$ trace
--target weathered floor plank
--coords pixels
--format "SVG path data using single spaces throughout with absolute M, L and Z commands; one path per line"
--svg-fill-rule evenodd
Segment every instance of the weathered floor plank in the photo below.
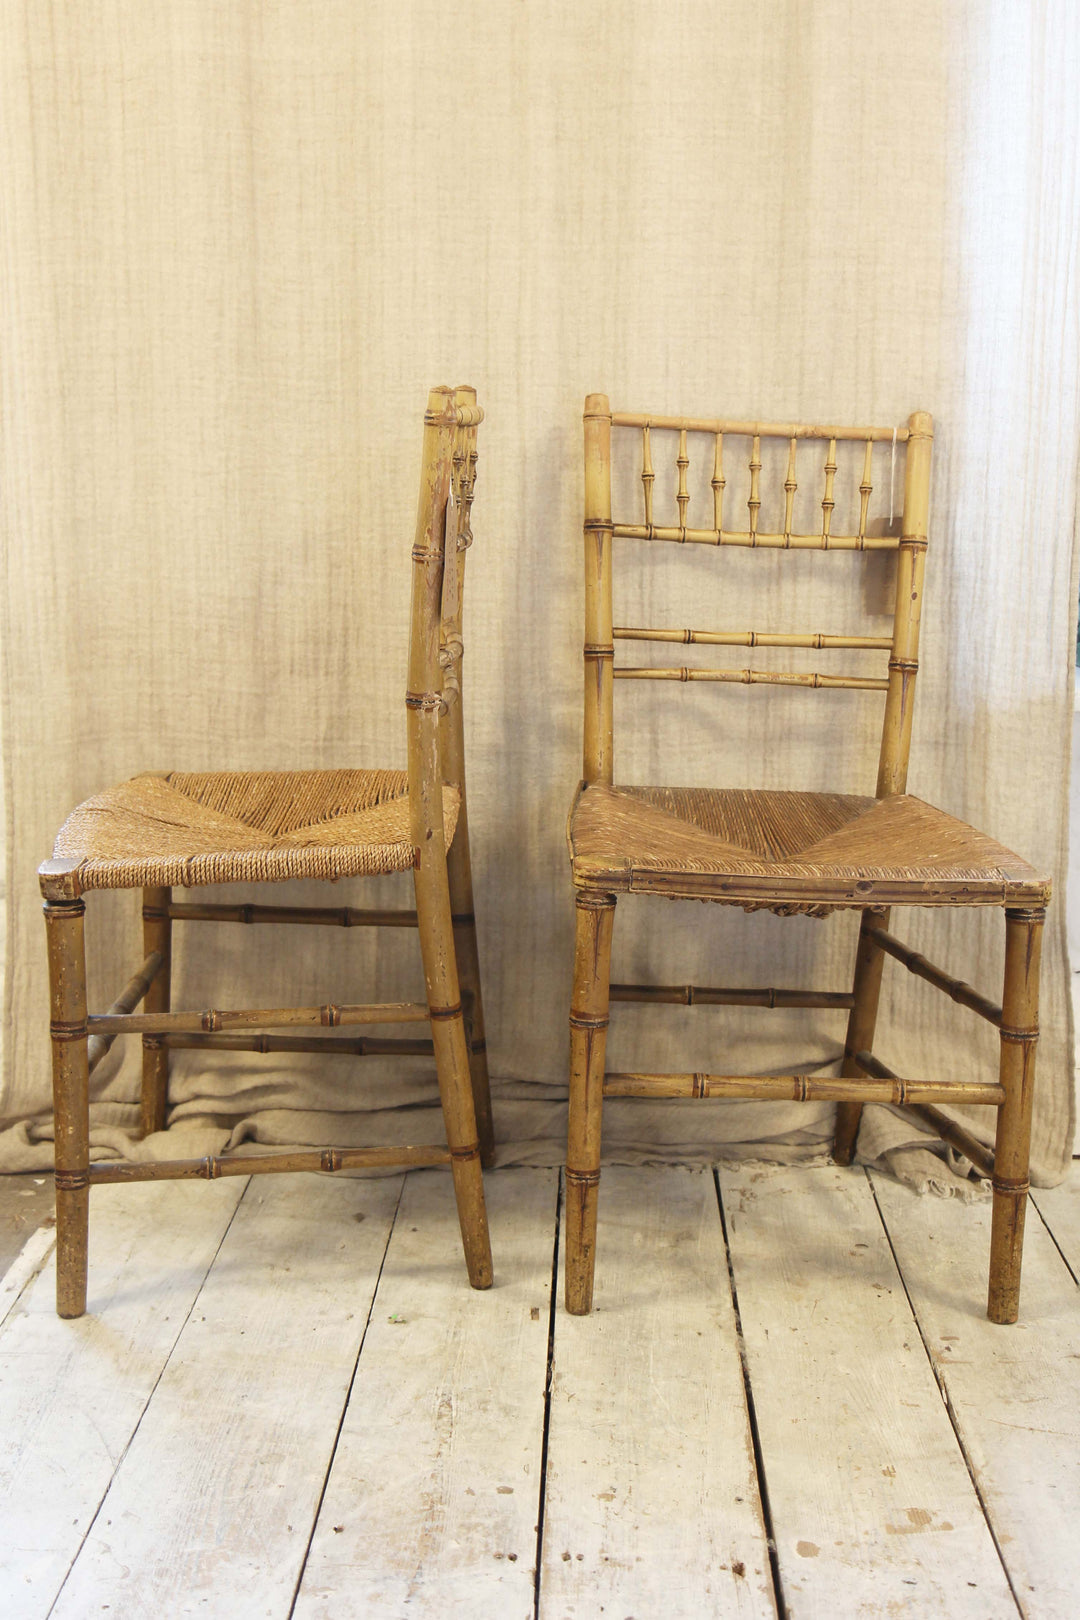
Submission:
M 401 1190 L 401 1177 L 368 1181 L 299 1176 L 253 1178 L 140 1426 L 54 1610 L 56 1620 L 80 1620 L 105 1608 L 132 1620 L 198 1615 L 214 1620 L 288 1616 Z
M 732 1167 L 721 1170 L 721 1184 L 783 1594 L 789 1613 L 801 1619 L 888 1615 L 1015 1620 L 1017 1609 L 897 1273 L 869 1184 L 862 1173 L 828 1167 L 760 1170 Z
M 1080 1280 L 1080 1159 L 1073 1163 L 1069 1177 L 1057 1188 L 1032 1192 L 1032 1198 L 1042 1218 L 1050 1230 L 1074 1277 Z
M 412 1173 L 396 1223 L 295 1612 L 297 1620 L 469 1616 L 469 1620 L 531 1620 L 549 1329 L 549 1306 L 558 1178 L 554 1170 L 518 1170 L 487 1176 L 486 1187 L 495 1269 L 495 1287 L 481 1294 L 466 1286 L 449 1177 Z
M 599 1614 L 693 1620 L 708 1616 L 773 1616 L 775 1609 L 715 1185 L 710 1171 L 673 1168 L 608 1168 L 602 1176 L 595 1309 L 589 1318 L 568 1317 L 560 1302 L 556 1322 L 539 1614 L 542 1620 L 588 1619 Z
M 56 1243 L 55 1223 L 47 1226 L 43 1225 L 33 1231 L 0 1281 L 0 1326 L 4 1322 L 24 1292 L 29 1288 L 48 1262 Z
M 873 1176 L 874 1188 L 932 1359 L 1008 1567 L 1019 1603 L 1029 1620 L 1073 1620 L 1080 1590 L 1080 1546 L 1075 1529 L 1080 1520 L 1080 1291 L 1035 1212 L 1028 1212 L 1019 1323 L 1005 1328 L 988 1322 L 985 1313 L 990 1203 L 968 1205 L 917 1195 L 885 1177 Z M 1050 1220 L 1075 1208 L 1071 1195 L 1037 1195 Z M 1076 1242 L 1076 1227 L 1062 1224 L 1060 1238 L 1063 1249 Z
M 0 1331 L 0 1469 L 0 1592 L 5 1620 L 34 1620 L 48 1613 L 144 1411 L 247 1185 L 242 1179 L 205 1186 L 172 1182 L 103 1189 L 91 1198 L 89 1314 L 72 1322 L 55 1316 L 55 1261 L 51 1260 L 17 1300 Z

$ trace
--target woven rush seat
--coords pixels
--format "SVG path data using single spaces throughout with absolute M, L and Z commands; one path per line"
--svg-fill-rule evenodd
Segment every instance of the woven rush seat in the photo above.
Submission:
M 414 868 L 415 856 L 409 822 L 408 778 L 406 771 L 343 769 L 281 772 L 144 773 L 85 801 L 69 815 L 56 838 L 53 857 L 78 861 L 77 882 L 80 889 L 193 886 L 240 881 L 268 882 L 300 878 L 330 879 L 404 871 Z M 452 786 L 443 785 L 443 815 L 446 846 L 451 846 L 461 797 Z
M 1044 904 L 1050 880 L 1001 844 L 916 797 L 900 793 L 886 799 L 849 795 L 784 791 L 626 787 L 590 782 L 581 786 L 569 818 L 568 835 L 575 884 L 609 891 L 687 893 L 736 904 L 824 912 L 834 907 L 891 904 Z

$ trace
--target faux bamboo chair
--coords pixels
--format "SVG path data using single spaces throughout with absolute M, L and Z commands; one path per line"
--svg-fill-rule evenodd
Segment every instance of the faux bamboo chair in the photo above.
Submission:
M 584 776 L 569 817 L 568 836 L 576 901 L 567 1182 L 566 1304 L 570 1313 L 587 1314 L 592 1303 L 603 1098 L 612 1096 L 834 1100 L 839 1104 L 834 1151 L 837 1163 L 851 1163 L 862 1105 L 873 1100 L 906 1107 L 993 1180 L 993 1209 L 988 1315 L 999 1324 L 1017 1320 L 1038 1017 L 1038 972 L 1049 879 L 999 844 L 906 792 L 926 547 L 932 420 L 919 411 L 900 429 L 826 427 L 612 413 L 607 396 L 593 393 L 585 404 L 585 645 Z M 755 683 L 882 692 L 885 710 L 875 796 L 613 786 L 613 687 L 616 679 Z M 612 547 L 640 541 L 843 553 L 892 551 L 898 565 L 892 635 L 875 636 L 613 627 Z M 618 895 L 644 893 L 792 913 L 858 909 L 862 915 L 851 993 L 609 984 L 612 929 Z M 605 1072 L 605 1047 L 611 1001 L 847 1008 L 848 1020 L 842 1078 Z M 872 1051 L 884 956 L 890 956 L 1001 1031 L 998 1080 L 900 1079 Z M 1006 956 L 1001 1007 L 910 950 L 888 930 L 891 906 L 1004 907 Z M 881 676 L 782 673 L 728 669 L 616 666 L 615 643 L 630 641 L 735 646 L 876 650 L 889 656 Z M 884 439 L 905 459 L 903 514 L 899 537 L 868 522 L 874 444 Z M 643 513 L 627 521 L 612 521 L 612 431 L 640 437 Z M 825 442 L 820 527 L 813 533 L 792 532 L 798 450 L 804 441 Z M 863 445 L 857 533 L 832 532 L 838 441 Z M 768 438 L 787 443 L 783 525 L 775 533 L 760 528 L 762 445 Z M 677 525 L 654 522 L 651 434 L 673 429 Z M 733 442 L 748 447 L 749 497 L 741 526 L 725 528 L 725 448 Z M 704 439 L 712 492 L 711 527 L 689 527 L 688 443 Z M 941 1104 L 993 1104 L 998 1110 L 993 1152 L 940 1109 Z
M 461 701 L 462 595 L 475 477 L 477 428 L 482 417 L 473 388 L 435 388 L 428 398 L 413 568 L 407 707 L 408 769 L 145 774 L 80 804 L 59 831 L 52 859 L 40 866 L 50 970 L 55 1131 L 58 1314 L 77 1318 L 86 1308 L 89 1189 L 103 1183 L 377 1166 L 451 1165 L 469 1281 L 478 1289 L 491 1286 L 492 1272 L 481 1169 L 492 1157 L 492 1127 L 469 855 Z M 147 1163 L 89 1162 L 88 1077 L 118 1034 L 143 1037 L 142 1122 L 145 1133 L 165 1124 L 170 1050 L 182 1048 L 361 1055 L 434 1053 L 448 1146 L 326 1149 Z M 183 1012 L 170 1011 L 171 927 L 177 922 L 417 927 L 426 982 L 426 1002 Z M 246 881 L 350 877 L 412 870 L 416 911 L 177 903 L 171 888 Z M 92 889 L 142 889 L 145 963 L 105 1014 L 87 1015 L 82 895 Z M 430 1022 L 431 1040 L 338 1039 L 316 1034 L 273 1036 L 253 1031 Z

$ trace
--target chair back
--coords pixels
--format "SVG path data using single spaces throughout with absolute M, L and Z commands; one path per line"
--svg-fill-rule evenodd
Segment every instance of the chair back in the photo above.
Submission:
M 466 551 L 472 542 L 471 517 L 477 462 L 477 429 L 484 416 L 471 386 L 432 388 L 426 410 L 416 532 L 412 551 L 413 577 L 407 706 L 409 743 L 408 767 L 413 837 L 417 846 L 432 839 L 443 840 L 442 789 L 445 782 L 464 794 L 464 756 L 462 718 L 463 599 Z
M 585 402 L 585 561 L 586 565 L 584 777 L 586 781 L 613 781 L 613 691 L 615 679 L 734 683 L 880 691 L 885 695 L 876 795 L 882 797 L 905 790 L 909 757 L 927 535 L 932 419 L 926 412 L 914 412 L 904 428 L 850 427 L 663 416 L 612 411 L 606 394 L 590 394 Z M 614 626 L 611 589 L 614 541 L 839 553 L 897 552 L 896 599 L 890 636 L 771 630 L 724 630 Z M 888 653 L 887 673 L 867 675 L 614 665 L 616 641 L 764 647 L 877 650 Z M 640 441 L 641 510 L 623 522 L 612 519 L 612 433 L 637 435 Z M 810 532 L 797 532 L 795 516 L 800 447 L 807 441 L 824 444 L 819 524 Z M 833 532 L 838 446 L 853 442 L 860 475 L 858 517 L 849 534 Z M 878 464 L 887 456 L 892 480 L 897 459 L 903 457 L 903 504 L 899 535 L 871 515 L 876 446 Z M 763 443 L 785 441 L 788 453 L 773 458 L 784 471 L 782 521 L 771 529 L 761 526 Z M 676 523 L 659 524 L 654 520 L 655 433 L 669 433 L 675 453 L 672 482 Z M 711 526 L 691 526 L 690 446 L 704 445 L 705 467 L 711 470 Z M 748 497 L 736 514 L 727 492 L 728 476 L 737 448 L 746 459 Z M 772 505 L 780 512 L 779 487 Z

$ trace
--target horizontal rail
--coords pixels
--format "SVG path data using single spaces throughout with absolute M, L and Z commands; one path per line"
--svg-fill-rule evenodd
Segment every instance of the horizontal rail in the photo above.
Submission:
M 748 420 L 698 418 L 627 412 L 612 412 L 611 417 L 612 426 L 729 434 L 750 437 L 770 437 L 804 439 L 843 440 L 905 443 L 910 435 L 907 427 L 850 427 L 810 424 L 763 422 Z
M 158 952 L 151 952 L 116 1000 L 109 1009 L 109 1015 L 118 1016 L 130 1013 L 144 998 L 163 964 L 163 954 Z M 97 1033 L 90 1036 L 87 1045 L 88 1068 L 91 1074 L 111 1047 L 116 1036 L 103 1033 Z
M 866 649 L 871 650 L 892 650 L 892 637 L 848 636 L 816 633 L 796 634 L 749 631 L 726 631 L 718 632 L 682 629 L 614 627 L 613 640 L 727 646 Z
M 701 544 L 761 549 L 844 551 L 895 551 L 900 547 L 901 537 L 894 535 L 872 536 L 823 534 L 819 532 L 807 534 L 737 531 L 671 526 L 614 524 L 610 530 L 614 537 L 660 542 Z
M 269 1053 L 316 1053 L 324 1055 L 373 1056 L 432 1055 L 434 1049 L 432 1040 L 387 1039 L 366 1037 L 347 1039 L 336 1039 L 332 1037 L 303 1037 L 201 1032 L 197 1034 L 171 1034 L 163 1037 L 168 1050 L 212 1050 Z
M 603 1093 L 605 1097 L 668 1098 L 737 1097 L 766 1100 L 908 1103 L 939 1101 L 1000 1104 L 1004 1097 L 1003 1088 L 996 1084 L 900 1079 L 828 1078 L 804 1075 L 736 1076 L 702 1074 L 613 1073 L 604 1076 Z
M 613 672 L 616 679 L 657 680 L 671 680 L 685 682 L 717 682 L 737 684 L 760 684 L 810 688 L 876 690 L 887 691 L 888 679 L 854 676 L 831 676 L 813 672 L 791 673 L 749 670 L 703 669 L 680 667 L 616 667 Z
M 994 1172 L 994 1151 L 983 1144 L 961 1125 L 932 1105 L 916 1105 L 908 1106 L 908 1111 L 932 1126 L 940 1138 L 968 1159 L 983 1176 L 990 1178 Z
M 225 1176 L 312 1171 L 332 1172 L 356 1168 L 422 1167 L 450 1163 L 451 1155 L 446 1147 L 387 1147 L 373 1148 L 327 1149 L 288 1151 L 279 1154 L 206 1156 L 202 1158 L 135 1163 L 107 1162 L 92 1164 L 89 1169 L 90 1184 L 125 1183 L 173 1179 L 214 1179 Z
M 957 1082 L 933 1082 L 938 1089 L 938 1098 L 955 1105 L 963 1103 L 983 1103 L 997 1107 L 1006 1100 L 1003 1086 L 997 1083 Z M 854 1054 L 854 1061 L 864 1073 L 880 1081 L 903 1085 L 911 1084 L 899 1079 L 893 1071 L 868 1051 L 864 1050 Z M 910 1094 L 898 1100 L 905 1106 L 917 1103 L 930 1103 L 936 1099 L 914 1097 Z M 988 1095 L 973 1095 L 976 1091 Z
M 907 947 L 888 931 L 874 925 L 863 930 L 864 935 L 878 945 L 881 950 L 901 963 L 913 974 L 925 980 L 941 990 L 957 1003 L 967 1007 L 989 1022 L 999 1027 L 1002 1020 L 1002 1008 L 962 980 L 953 977 L 921 955 Z
M 365 1005 L 333 1005 L 285 1009 L 206 1010 L 200 1013 L 166 1013 L 117 1016 L 111 1014 L 90 1016 L 87 1021 L 92 1032 L 112 1035 L 123 1034 L 211 1033 L 230 1028 L 289 1027 L 314 1025 L 328 1027 L 361 1024 L 427 1022 L 430 1016 L 427 1004 L 415 1003 Z
M 854 1005 L 854 998 L 851 992 L 806 991 L 774 988 L 744 988 L 701 987 L 692 985 L 661 985 L 613 984 L 609 988 L 611 1001 L 697 1005 L 737 1005 L 760 1006 L 779 1009 L 815 1007 L 849 1009 Z
M 282 924 L 354 927 L 417 927 L 416 911 L 400 910 L 366 910 L 348 907 L 333 908 L 280 906 L 170 903 L 167 914 L 172 920 L 229 922 L 245 924 Z

